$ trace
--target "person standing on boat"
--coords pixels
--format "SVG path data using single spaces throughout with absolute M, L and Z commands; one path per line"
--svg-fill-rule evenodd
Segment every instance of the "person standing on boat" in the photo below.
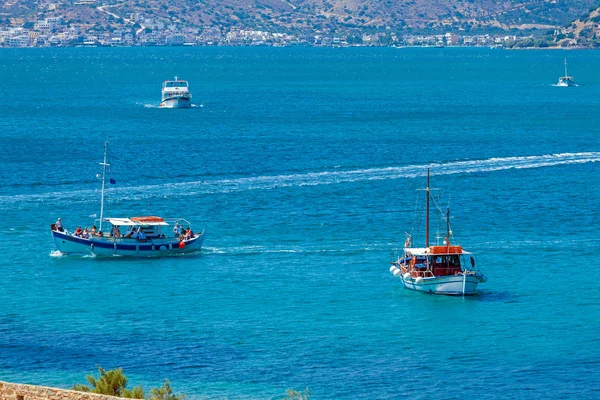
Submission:
M 173 229 L 174 235 L 174 236 L 178 238 L 180 237 L 182 233 L 181 227 L 177 222 Z
M 63 226 L 61 219 L 62 218 L 58 218 L 56 224 L 55 223 L 56 230 L 62 232 L 64 231 Z

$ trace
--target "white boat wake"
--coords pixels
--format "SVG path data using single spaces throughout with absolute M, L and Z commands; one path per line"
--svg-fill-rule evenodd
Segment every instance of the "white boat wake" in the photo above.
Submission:
M 453 161 L 442 163 L 344 170 L 335 170 L 277 175 L 268 175 L 231 179 L 199 180 L 184 182 L 119 187 L 110 189 L 110 195 L 113 200 L 132 200 L 160 196 L 194 196 L 206 194 L 238 192 L 252 190 L 267 190 L 294 187 L 324 185 L 383 180 L 408 179 L 425 176 L 429 167 L 432 175 L 448 175 L 492 172 L 513 169 L 531 169 L 573 164 L 582 164 L 600 162 L 600 152 L 582 152 L 580 153 L 566 153 L 531 156 L 508 157 L 477 160 Z M 87 201 L 92 196 L 97 196 L 100 191 L 87 189 L 67 192 L 51 192 L 22 195 L 0 196 L 0 207 L 22 202 L 51 202 L 59 200 L 76 202 Z
M 166 107 L 160 107 L 160 104 L 148 103 L 150 104 L 143 104 L 144 109 L 145 108 L 160 109 L 170 109 Z M 202 104 L 191 104 L 189 108 L 203 108 L 204 106 L 204 104 L 200 103 Z

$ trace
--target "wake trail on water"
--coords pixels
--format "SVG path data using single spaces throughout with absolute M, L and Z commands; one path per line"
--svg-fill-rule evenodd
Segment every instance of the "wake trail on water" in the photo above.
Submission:
M 421 177 L 427 175 L 427 169 L 431 167 L 431 175 L 448 175 L 478 173 L 488 173 L 512 169 L 529 169 L 550 167 L 562 165 L 600 162 L 600 152 L 582 152 L 580 153 L 564 153 L 544 155 L 495 158 L 414 165 L 314 172 L 277 175 L 268 175 L 230 179 L 199 180 L 184 182 L 173 182 L 149 185 L 127 186 L 109 189 L 107 193 L 113 201 L 126 200 L 139 200 L 140 198 L 178 196 L 193 196 L 220 193 L 240 192 L 252 190 L 267 190 L 294 187 L 341 184 L 368 181 L 406 179 Z M 0 196 L 0 207 L 22 202 L 53 202 L 58 201 L 87 202 L 100 192 L 97 188 L 64 192 L 56 191 L 43 193 Z
M 143 104 L 143 107 L 146 108 L 154 108 L 159 109 L 172 110 L 171 108 L 167 107 L 161 107 L 160 104 L 149 103 L 147 104 Z M 191 104 L 189 108 L 203 108 L 204 106 L 204 104 Z

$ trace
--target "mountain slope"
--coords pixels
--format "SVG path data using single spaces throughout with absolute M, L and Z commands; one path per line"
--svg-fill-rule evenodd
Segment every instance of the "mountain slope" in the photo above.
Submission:
M 195 27 L 214 26 L 224 28 L 260 29 L 274 32 L 307 33 L 321 32 L 378 31 L 383 29 L 399 31 L 451 31 L 520 30 L 536 28 L 546 29 L 567 24 L 597 4 L 597 0 L 422 0 L 211 0 L 129 0 L 125 1 L 107 0 L 101 4 L 93 0 L 66 1 L 54 0 L 9 0 L 0 5 L 0 24 L 5 25 L 38 20 L 51 16 L 62 15 L 73 24 L 80 24 L 87 27 L 97 24 L 105 28 L 130 27 L 136 23 L 142 26 L 153 25 L 171 25 L 179 27 Z M 52 11 L 53 4 L 58 6 Z

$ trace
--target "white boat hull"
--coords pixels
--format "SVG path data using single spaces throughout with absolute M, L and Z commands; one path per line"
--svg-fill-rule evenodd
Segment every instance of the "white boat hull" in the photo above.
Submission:
M 187 241 L 183 241 L 183 246 L 180 245 L 180 241 L 174 238 L 153 239 L 149 239 L 145 241 L 138 241 L 135 239 L 96 238 L 84 239 L 67 234 L 63 232 L 51 231 L 52 237 L 56 247 L 62 254 L 93 254 L 99 256 L 133 256 L 138 257 L 161 256 L 194 252 L 200 250 L 204 239 L 204 232 Z
M 561 87 L 573 87 L 577 86 L 573 79 L 569 78 L 560 78 L 558 83 L 554 86 Z
M 423 278 L 423 282 L 417 283 L 414 279 L 406 280 L 402 277 L 400 278 L 406 288 L 429 293 L 452 295 L 471 295 L 477 293 L 477 287 L 480 281 L 477 277 L 467 275 L 465 280 L 464 275 L 454 275 L 456 276 L 428 278 Z
M 402 274 L 393 274 L 398 277 L 402 282 L 404 286 L 408 289 L 434 294 L 455 295 L 472 295 L 477 293 L 478 284 L 486 281 L 483 275 L 477 274 L 461 274 L 446 276 L 418 278 L 411 277 L 407 278 Z
M 160 107 L 165 108 L 190 108 L 191 106 L 191 102 L 189 98 L 171 98 L 173 99 L 168 99 L 161 102 Z

